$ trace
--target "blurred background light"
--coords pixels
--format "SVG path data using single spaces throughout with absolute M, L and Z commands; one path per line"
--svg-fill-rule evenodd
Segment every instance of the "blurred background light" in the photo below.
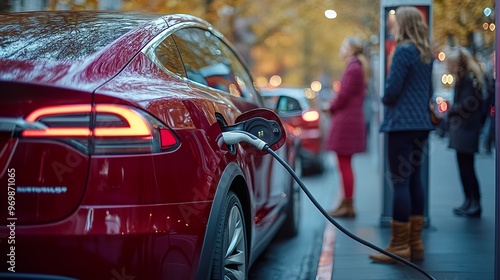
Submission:
M 438 55 L 438 58 L 440 61 L 444 61 L 446 57 L 445 53 L 444 52 L 440 52 Z
M 321 82 L 317 81 L 313 81 L 311 84 L 311 89 L 316 92 L 318 92 L 322 89 L 322 85 Z
M 306 98 L 310 99 L 314 99 L 316 97 L 316 93 L 314 91 L 310 89 L 306 89 L 305 92 L 305 94 Z
M 274 75 L 270 78 L 269 83 L 272 87 L 279 87 L 282 83 L 282 78 L 278 75 Z
M 341 88 L 341 82 L 339 81 L 335 81 L 332 86 L 334 91 L 337 92 L 339 92 Z
M 324 14 L 326 18 L 331 19 L 335 19 L 337 16 L 337 12 L 335 10 L 327 9 L 329 10 L 325 10 Z
M 492 12 L 491 8 L 487 7 L 484 9 L 484 14 L 487 18 L 488 17 L 490 16 Z

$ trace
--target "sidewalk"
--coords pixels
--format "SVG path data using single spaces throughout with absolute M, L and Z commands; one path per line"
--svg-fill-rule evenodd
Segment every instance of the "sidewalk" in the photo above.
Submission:
M 454 150 L 447 148 L 447 138 L 440 138 L 431 133 L 430 142 L 431 155 L 430 160 L 429 212 L 430 226 L 423 231 L 423 238 L 425 249 L 425 260 L 415 263 L 437 279 L 459 280 L 464 279 L 490 280 L 494 278 L 495 206 L 495 155 L 477 155 L 475 164 L 482 194 L 483 213 L 481 217 L 474 219 L 455 216 L 451 210 L 462 203 L 463 197 Z M 354 156 L 354 169 L 356 176 L 356 205 L 357 215 L 355 219 L 338 219 L 339 223 L 356 235 L 379 247 L 384 248 L 389 244 L 390 228 L 380 226 L 380 219 L 382 200 L 381 180 L 379 177 L 375 150 L 371 149 L 369 153 Z M 375 251 L 354 241 L 336 229 L 336 235 L 332 279 L 386 280 L 397 279 L 428 279 L 423 275 L 414 269 L 401 264 L 392 265 L 372 263 L 368 256 Z

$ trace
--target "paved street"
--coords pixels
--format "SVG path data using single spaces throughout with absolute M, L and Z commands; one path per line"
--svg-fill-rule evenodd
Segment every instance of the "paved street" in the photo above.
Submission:
M 493 279 L 495 208 L 495 160 L 493 155 L 476 155 L 476 169 L 482 192 L 483 214 L 480 219 L 469 219 L 452 215 L 452 208 L 461 204 L 463 198 L 454 151 L 447 148 L 447 138 L 441 138 L 431 135 L 430 148 L 430 165 L 429 210 L 430 227 L 424 230 L 423 237 L 426 250 L 426 260 L 416 264 L 438 279 Z M 367 256 L 374 251 L 358 244 L 339 233 L 337 234 L 334 266 L 332 279 L 386 279 L 426 279 L 412 268 L 407 268 L 402 265 L 384 265 L 372 263 Z M 383 248 L 389 243 L 390 229 L 379 227 L 380 212 L 382 200 L 379 184 L 373 184 L 374 180 L 378 180 L 377 175 L 369 172 L 364 176 L 358 176 L 357 205 L 359 216 L 354 220 L 345 222 L 345 226 L 361 237 Z M 364 155 L 357 159 L 356 167 L 366 171 L 370 170 L 370 156 Z

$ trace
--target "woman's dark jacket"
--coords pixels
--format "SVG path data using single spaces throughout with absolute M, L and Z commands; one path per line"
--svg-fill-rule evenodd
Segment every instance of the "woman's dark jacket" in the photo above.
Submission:
M 385 92 L 382 101 L 385 106 L 385 114 L 383 122 L 380 129 L 381 132 L 401 131 L 420 130 L 433 130 L 434 127 L 431 122 L 429 110 L 429 103 L 432 92 L 432 62 L 427 64 L 422 61 L 418 50 L 414 44 L 410 42 L 406 42 L 397 46 L 394 52 L 392 61 L 386 81 Z
M 482 117 L 483 117 L 483 102 L 481 86 L 471 73 L 461 79 L 457 80 L 454 91 L 454 97 L 453 104 L 448 114 L 449 130 L 449 147 L 457 150 L 458 152 L 471 154 L 478 152 L 480 131 L 483 125 Z

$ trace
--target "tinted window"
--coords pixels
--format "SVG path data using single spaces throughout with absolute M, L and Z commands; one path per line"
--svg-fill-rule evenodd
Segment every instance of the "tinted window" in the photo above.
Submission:
M 231 50 L 228 46 L 223 43 L 220 39 L 208 31 L 198 28 L 189 28 L 177 31 L 174 35 L 175 41 L 178 47 L 186 70 L 186 74 L 189 79 L 195 82 L 220 90 L 227 92 L 235 96 L 252 99 L 255 103 L 257 96 L 250 76 L 241 62 Z
M 27 17 L 20 13 L 4 14 L 0 16 L 0 58 L 5 58 L 27 60 L 37 59 L 42 60 L 77 60 L 96 52 L 130 30 L 150 20 L 152 16 L 145 16 L 141 17 L 136 15 L 95 14 L 82 12 L 78 13 L 74 12 L 46 13 L 40 12 L 35 16 Z
M 186 77 L 186 73 L 184 70 L 184 68 L 175 44 L 173 38 L 169 36 L 160 43 L 156 48 L 154 52 L 155 56 L 156 64 L 165 70 L 168 70 L 173 73 L 181 76 Z
M 284 96 L 279 99 L 277 107 L 277 111 L 280 113 L 294 112 L 301 111 L 301 107 L 298 101 L 299 100 L 293 99 L 295 98 L 287 97 Z

